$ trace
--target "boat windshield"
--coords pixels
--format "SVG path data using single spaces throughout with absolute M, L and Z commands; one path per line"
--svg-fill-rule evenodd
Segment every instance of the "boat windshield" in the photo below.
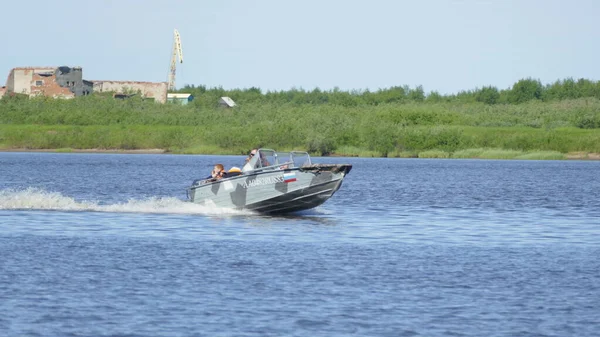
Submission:
M 252 171 L 274 169 L 286 169 L 311 165 L 311 160 L 309 154 L 306 152 L 301 151 L 279 152 L 269 149 L 264 149 L 260 148 L 257 152 L 243 168 L 243 172 Z
M 307 152 L 299 151 L 291 151 L 293 152 L 289 152 L 289 156 L 288 161 L 292 164 L 289 166 L 294 167 L 298 167 L 309 166 L 312 164 L 311 159 L 308 153 Z

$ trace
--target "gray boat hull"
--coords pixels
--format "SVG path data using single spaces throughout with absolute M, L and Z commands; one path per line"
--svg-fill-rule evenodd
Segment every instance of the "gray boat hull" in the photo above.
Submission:
M 192 202 L 208 206 L 214 206 L 227 208 L 252 210 L 263 213 L 285 213 L 301 211 L 319 206 L 329 199 L 339 189 L 346 174 L 350 172 L 352 166 L 347 164 L 315 164 L 310 166 L 288 169 L 283 169 L 255 172 L 214 181 L 205 182 L 191 186 L 188 190 L 188 197 Z

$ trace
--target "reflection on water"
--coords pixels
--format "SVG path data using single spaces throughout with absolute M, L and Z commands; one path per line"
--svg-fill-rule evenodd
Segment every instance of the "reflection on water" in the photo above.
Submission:
M 332 215 L 331 213 L 321 209 L 314 209 L 310 210 L 306 210 L 301 212 L 297 212 L 292 214 L 276 215 L 257 215 L 263 220 L 272 220 L 278 223 L 289 224 L 291 223 L 307 225 L 314 225 L 335 226 L 340 224 L 339 219 Z

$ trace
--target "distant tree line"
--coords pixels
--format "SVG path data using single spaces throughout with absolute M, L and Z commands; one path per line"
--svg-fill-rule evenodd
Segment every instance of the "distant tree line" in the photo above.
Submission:
M 486 86 L 453 94 L 443 95 L 436 91 L 426 94 L 423 87 L 395 86 L 389 88 L 372 91 L 368 90 L 358 90 L 344 91 L 337 88 L 330 90 L 322 90 L 318 88 L 310 90 L 294 88 L 288 90 L 263 92 L 260 88 L 254 87 L 243 89 L 236 89 L 226 90 L 220 87 L 210 88 L 202 86 L 187 85 L 177 91 L 184 93 L 190 93 L 197 98 L 202 97 L 203 99 L 196 100 L 194 104 L 208 106 L 216 105 L 219 98 L 225 96 L 230 97 L 238 103 L 254 103 L 331 104 L 345 106 L 374 105 L 394 103 L 411 103 L 415 102 L 434 103 L 446 102 L 469 103 L 479 102 L 490 105 L 499 104 L 519 104 L 531 101 L 541 101 L 546 102 L 591 97 L 600 98 L 600 81 L 595 81 L 584 79 L 575 80 L 571 78 L 557 81 L 551 84 L 544 85 L 538 80 L 530 78 L 518 80 L 510 89 L 499 89 L 493 86 Z
M 311 90 L 295 89 L 264 93 L 258 88 L 226 90 L 201 86 L 186 86 L 179 91 L 194 94 L 195 99 L 185 106 L 174 103 L 157 104 L 138 95 L 125 99 L 115 99 L 108 93 L 65 99 L 43 97 L 29 98 L 23 95 L 5 95 L 0 101 L 0 148 L 87 148 L 130 149 L 161 148 L 184 153 L 245 153 L 248 149 L 258 145 L 280 149 L 303 149 L 320 154 L 350 154 L 387 156 L 420 155 L 424 151 L 440 151 L 452 153 L 474 149 L 502 149 L 522 151 L 600 152 L 600 82 L 567 79 L 543 86 L 538 80 L 522 79 L 504 91 L 490 86 L 445 96 L 434 92 L 427 94 L 421 86 L 414 88 L 403 86 L 373 91 Z M 222 96 L 231 97 L 239 105 L 232 109 L 220 108 L 218 102 Z

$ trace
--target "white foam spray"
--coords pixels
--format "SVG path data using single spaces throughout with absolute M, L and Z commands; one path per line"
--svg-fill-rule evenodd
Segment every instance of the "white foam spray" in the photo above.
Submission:
M 57 192 L 50 192 L 36 188 L 28 188 L 23 190 L 8 189 L 0 190 L 0 210 L 44 210 L 67 211 L 85 211 L 102 212 L 125 213 L 150 213 L 183 214 L 219 215 L 230 214 L 251 214 L 250 212 L 246 212 L 212 206 L 204 206 L 185 201 L 172 197 L 153 197 L 145 199 L 131 199 L 126 202 L 106 205 L 102 205 L 96 201 L 77 201 L 71 197 L 65 196 Z

